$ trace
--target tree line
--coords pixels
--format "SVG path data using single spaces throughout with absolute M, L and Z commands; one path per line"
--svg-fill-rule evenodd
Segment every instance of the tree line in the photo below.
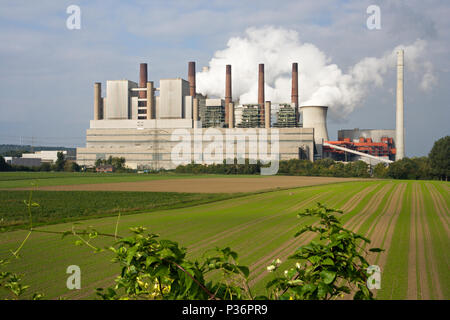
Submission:
M 315 161 L 294 159 L 279 161 L 278 175 L 315 176 L 338 177 L 355 177 L 368 178 L 366 177 L 401 179 L 428 180 L 434 179 L 447 181 L 450 174 L 450 135 L 436 141 L 427 158 L 423 157 L 404 158 L 389 165 L 380 163 L 373 167 L 363 161 L 347 162 L 349 163 L 338 162 L 331 159 L 324 159 Z M 203 164 L 190 164 L 178 166 L 175 170 L 176 173 L 207 174 L 260 174 L 262 165 L 259 161 L 255 164 L 250 164 L 248 159 L 242 164 L 237 164 L 236 158 L 233 164 L 213 164 L 209 165 Z
M 447 181 L 450 174 L 450 135 L 436 141 L 427 157 L 420 157 L 406 158 L 387 165 L 380 163 L 373 167 L 362 161 L 358 161 L 346 163 L 335 161 L 331 159 L 325 159 L 314 161 L 293 159 L 280 161 L 278 174 L 283 175 L 312 176 L 341 177 L 355 177 L 368 178 L 366 177 L 401 179 L 428 180 L 434 179 Z M 228 164 L 224 162 L 220 164 L 194 164 L 180 165 L 175 169 L 175 173 L 204 174 L 261 174 L 262 162 L 251 163 L 247 158 L 242 165 L 235 159 L 233 164 Z M 53 164 L 43 163 L 38 167 L 12 166 L 5 162 L 4 158 L 0 156 L 0 171 L 80 171 L 81 167 L 74 162 L 65 159 L 63 153 L 59 151 L 57 161 Z M 96 167 L 103 165 L 113 165 L 115 172 L 135 172 L 125 166 L 125 158 L 110 157 L 106 159 L 99 159 L 95 162 Z
M 57 160 L 53 164 L 46 162 L 41 163 L 41 165 L 32 167 L 21 165 L 11 165 L 5 161 L 5 159 L 0 155 L 0 171 L 31 171 L 35 172 L 40 171 L 46 172 L 53 171 L 80 172 L 81 168 L 75 161 L 67 160 L 62 152 L 57 152 Z

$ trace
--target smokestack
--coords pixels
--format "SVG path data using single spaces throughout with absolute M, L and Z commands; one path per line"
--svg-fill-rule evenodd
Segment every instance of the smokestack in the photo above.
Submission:
M 101 95 L 101 83 L 97 82 L 94 85 L 94 120 L 99 120 L 103 119 L 103 105 Z
M 234 128 L 234 110 L 234 103 L 230 101 L 229 106 L 228 124 L 228 128 Z
M 270 101 L 266 101 L 265 104 L 265 128 L 268 129 L 271 127 L 271 115 L 270 117 L 271 111 L 271 103 Z
M 190 96 L 195 97 L 196 91 L 196 87 L 195 68 L 195 62 L 191 61 L 188 65 L 188 79 L 190 90 Z
M 231 69 L 231 65 L 226 65 L 226 79 L 225 98 L 225 123 L 228 124 L 229 120 L 229 108 L 230 104 L 232 101 L 232 88 Z
M 396 113 L 396 139 L 395 143 L 396 147 L 396 160 L 401 160 L 405 156 L 404 149 L 404 102 L 403 93 L 404 61 L 404 51 L 400 49 L 397 53 L 397 88 Z
M 291 99 L 291 103 L 294 104 L 296 121 L 296 126 L 298 125 L 299 121 L 298 102 L 298 63 L 293 63 L 292 66 L 292 86 Z
M 197 121 L 199 121 L 199 115 L 198 117 L 199 111 L 199 107 L 198 100 L 199 99 L 195 98 L 193 100 L 193 114 L 194 128 L 198 128 L 198 124 Z
M 265 122 L 264 121 L 264 104 L 265 100 L 264 89 L 264 64 L 259 64 L 259 68 L 258 87 L 258 104 L 260 108 L 260 122 L 261 126 L 263 126 Z
M 141 63 L 140 66 L 140 73 L 139 84 L 139 88 L 147 88 L 148 75 L 147 72 L 147 64 L 145 63 Z M 147 96 L 147 95 L 146 91 L 139 91 L 139 98 L 146 98 Z
M 154 119 L 155 119 L 154 96 L 154 85 L 153 81 L 149 81 L 151 82 L 147 82 L 147 87 L 146 94 L 147 98 L 148 96 L 146 104 L 147 120 Z

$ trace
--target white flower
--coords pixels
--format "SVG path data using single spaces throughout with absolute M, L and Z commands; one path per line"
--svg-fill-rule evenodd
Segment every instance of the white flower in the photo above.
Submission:
M 275 270 L 275 266 L 273 265 L 271 265 L 267 267 L 267 269 L 269 272 L 273 272 L 271 271 Z
M 300 269 L 301 268 L 301 264 L 297 262 L 295 265 L 297 269 Z
M 288 270 L 285 270 L 284 273 L 285 277 L 288 277 Z
M 282 261 L 280 259 L 276 259 L 275 261 L 275 265 L 279 266 L 280 265 Z

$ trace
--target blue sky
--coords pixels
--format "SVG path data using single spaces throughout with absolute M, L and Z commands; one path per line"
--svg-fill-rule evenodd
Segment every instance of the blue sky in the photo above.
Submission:
M 450 65 L 449 61 L 450 31 L 450 3 L 446 1 L 327 1 L 264 1 L 202 1 L 198 0 L 182 1 L 40 1 L 2 0 L 0 4 L 0 116 L 0 143 L 31 143 L 31 136 L 36 145 L 83 146 L 86 130 L 93 115 L 93 82 L 126 78 L 137 81 L 139 62 L 149 62 L 149 79 L 156 81 L 165 77 L 187 77 L 187 61 L 197 61 L 197 70 L 208 63 L 216 51 L 225 49 L 229 37 L 242 36 L 249 27 L 273 26 L 296 30 L 302 41 L 314 44 L 344 71 L 365 57 L 379 57 L 400 44 L 409 44 L 418 39 L 427 40 L 427 57 L 432 63 L 436 83 L 427 93 L 418 89 L 416 76 L 406 70 L 405 95 L 406 156 L 420 156 L 428 154 L 435 140 L 450 133 L 448 122 L 450 118 Z M 359 107 L 342 123 L 328 122 L 330 138 L 336 138 L 338 128 L 395 128 L 395 69 L 386 74 L 383 85 L 370 90 Z M 66 25 L 66 9 L 71 3 L 81 7 L 81 30 L 67 30 Z M 366 9 L 371 3 L 381 7 L 381 30 L 368 30 L 366 26 Z

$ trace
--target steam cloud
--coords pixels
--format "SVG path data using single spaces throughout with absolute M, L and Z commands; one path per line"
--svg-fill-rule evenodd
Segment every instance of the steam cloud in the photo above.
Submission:
M 233 94 L 233 100 L 239 99 L 240 104 L 257 103 L 257 87 L 258 63 L 265 63 L 265 98 L 275 103 L 289 103 L 291 92 L 291 74 L 292 62 L 299 62 L 299 100 L 301 105 L 328 105 L 330 116 L 335 119 L 344 119 L 362 102 L 370 86 L 382 86 L 384 74 L 395 69 L 396 63 L 396 51 L 402 47 L 405 51 L 405 70 L 420 76 L 420 88 L 425 91 L 429 91 L 436 82 L 431 62 L 423 60 L 427 42 L 419 39 L 407 46 L 401 45 L 386 53 L 381 58 L 367 57 L 352 66 L 345 74 L 337 64 L 332 64 L 329 58 L 313 44 L 300 42 L 298 33 L 293 30 L 272 27 L 248 28 L 244 37 L 234 37 L 229 39 L 226 49 L 216 52 L 209 63 L 209 71 L 197 72 L 197 91 L 210 96 L 224 97 L 225 83 L 225 64 L 232 64 Z

